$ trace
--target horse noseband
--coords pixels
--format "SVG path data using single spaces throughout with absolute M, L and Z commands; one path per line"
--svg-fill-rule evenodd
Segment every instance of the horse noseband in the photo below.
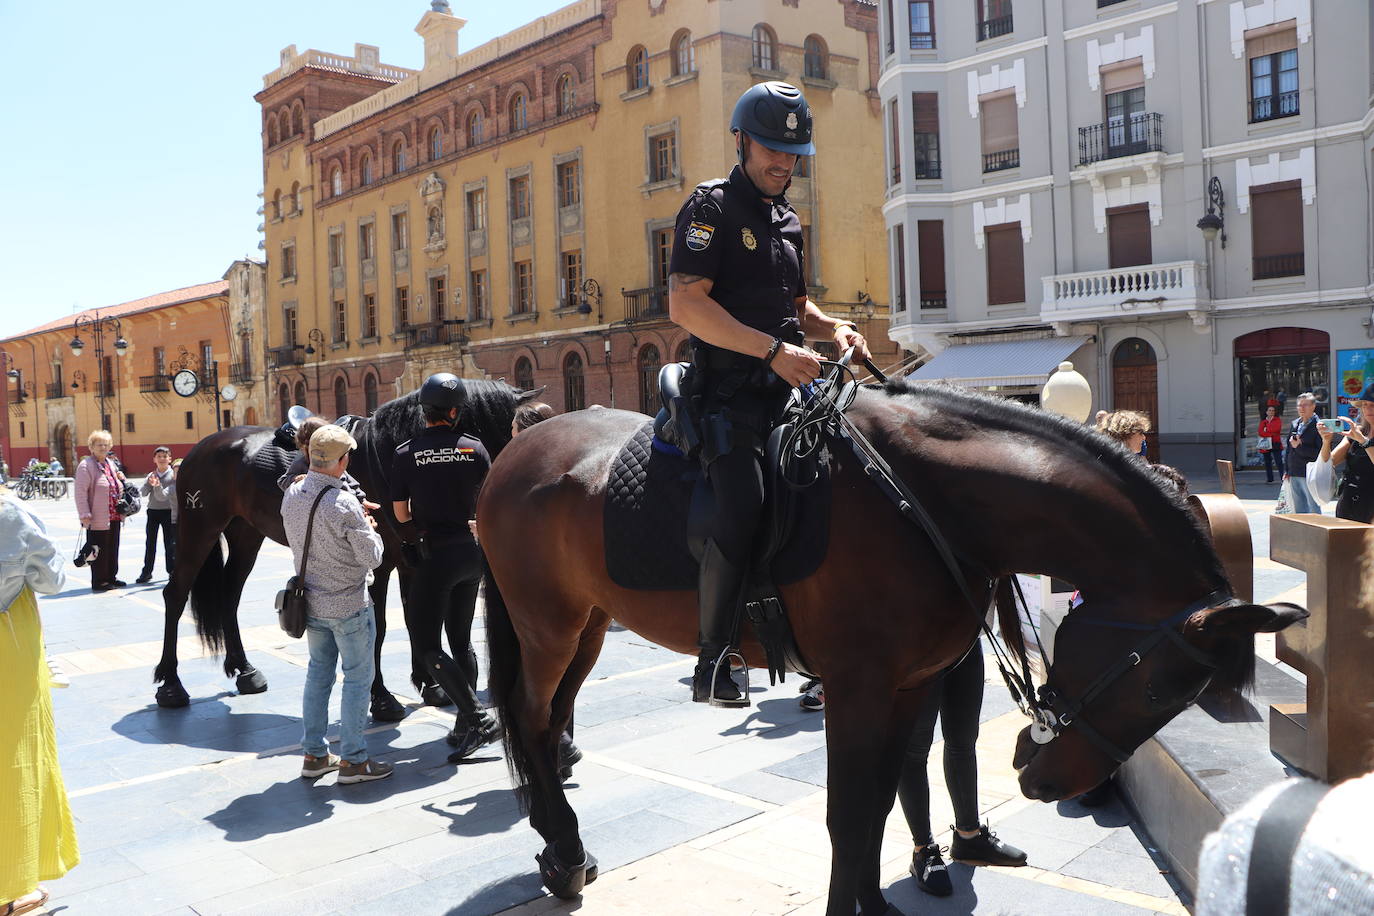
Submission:
M 1126 672 L 1139 665 L 1145 656 L 1167 639 L 1175 644 L 1192 660 L 1209 669 L 1208 675 L 1183 702 L 1184 707 L 1196 699 L 1219 664 L 1212 656 L 1189 643 L 1175 627 L 1199 610 L 1245 603 L 1223 591 L 1216 591 L 1195 602 L 1163 621 L 1152 625 L 1088 617 L 1074 618 L 1078 622 L 1113 628 L 1146 631 L 1145 635 L 1137 645 L 1096 678 L 1076 701 L 1067 699 L 1048 681 L 1040 687 L 1033 703 L 1030 736 L 1033 742 L 1042 746 L 1050 743 L 1069 727 L 1076 726 L 1088 741 L 1118 763 L 1125 763 L 1131 751 L 1124 751 L 1082 718 L 1082 711 Z M 1147 696 L 1153 706 L 1158 702 L 1151 685 L 1147 685 Z

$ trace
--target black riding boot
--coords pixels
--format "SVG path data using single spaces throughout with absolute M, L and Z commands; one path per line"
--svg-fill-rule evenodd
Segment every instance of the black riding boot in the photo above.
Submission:
M 708 539 L 704 545 L 699 572 L 700 654 L 693 678 L 693 702 L 713 702 L 718 705 L 745 706 L 750 702 L 730 676 L 729 660 L 720 661 L 722 655 L 732 644 L 740 594 L 744 583 L 745 570 L 726 558 L 714 540 Z M 714 671 L 714 692 L 712 685 Z

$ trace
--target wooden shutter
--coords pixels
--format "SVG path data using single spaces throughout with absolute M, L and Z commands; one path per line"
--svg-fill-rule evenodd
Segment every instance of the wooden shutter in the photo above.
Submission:
M 1300 254 L 1304 251 L 1303 234 L 1303 218 L 1300 180 L 1251 187 L 1251 221 L 1253 237 L 1253 256 L 1257 258 Z
M 914 132 L 919 133 L 938 133 L 939 128 L 938 117 L 938 93 L 928 92 L 918 92 L 913 94 Z
M 896 310 L 901 311 L 906 308 L 906 256 L 904 232 L 904 224 L 899 223 L 893 227 L 892 242 L 893 252 L 896 269 Z
M 917 225 L 918 231 L 918 257 L 921 297 L 923 304 L 927 301 L 946 297 L 945 259 L 943 231 L 943 220 L 919 220 Z
M 987 259 L 988 291 L 988 304 L 993 305 L 1020 303 L 1025 301 L 1023 246 L 1019 221 L 985 228 L 985 248 Z
M 1296 49 L 1298 44 L 1295 21 L 1289 21 L 1264 28 L 1247 31 L 1245 37 L 1247 59 Z
M 1152 263 L 1151 228 L 1147 204 L 1115 208 L 1106 210 L 1109 240 L 1109 266 L 1114 269 Z
M 1103 93 L 1107 94 L 1142 87 L 1144 83 L 1143 65 L 1140 58 L 1136 58 L 1129 61 L 1105 67 L 1100 70 L 1100 79 Z
M 982 149 L 984 153 L 1000 152 L 1019 148 L 1016 100 L 1013 93 L 985 98 L 980 101 L 980 115 L 982 134 Z

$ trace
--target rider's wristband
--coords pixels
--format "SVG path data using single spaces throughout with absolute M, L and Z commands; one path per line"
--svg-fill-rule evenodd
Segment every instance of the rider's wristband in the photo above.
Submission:
M 763 366 L 768 367 L 777 355 L 782 346 L 782 342 L 780 338 L 774 337 L 770 346 L 763 360 Z
M 857 333 L 859 330 L 858 326 L 852 322 L 845 321 L 837 323 L 833 328 L 832 333 L 837 332 L 842 328 L 847 327 L 852 328 Z

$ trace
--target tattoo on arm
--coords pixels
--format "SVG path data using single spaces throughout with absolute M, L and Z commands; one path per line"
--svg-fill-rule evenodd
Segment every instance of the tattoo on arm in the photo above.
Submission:
M 672 273 L 669 278 L 669 292 L 678 291 L 705 278 L 703 276 L 680 273 Z

